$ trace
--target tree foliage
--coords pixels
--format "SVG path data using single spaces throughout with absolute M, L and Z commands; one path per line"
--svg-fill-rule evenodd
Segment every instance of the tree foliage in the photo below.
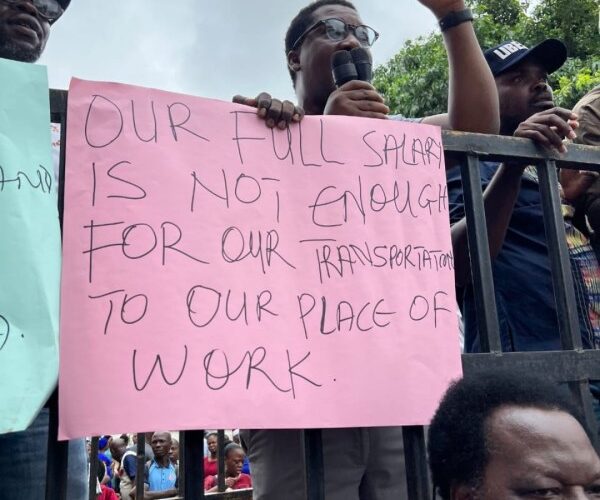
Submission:
M 600 38 L 598 27 L 599 0 L 541 0 L 533 3 L 523 0 L 467 0 L 475 15 L 475 31 L 482 47 L 488 48 L 508 40 L 516 40 L 531 46 L 547 38 L 558 38 L 564 41 L 569 50 L 569 59 L 563 67 L 551 76 L 551 84 L 554 89 L 557 104 L 571 109 L 579 99 L 592 88 L 600 84 Z M 448 76 L 448 65 L 441 34 L 435 33 L 409 41 L 391 60 L 376 69 L 373 83 L 386 99 L 393 113 L 399 113 L 408 116 L 424 116 L 444 112 L 447 108 Z

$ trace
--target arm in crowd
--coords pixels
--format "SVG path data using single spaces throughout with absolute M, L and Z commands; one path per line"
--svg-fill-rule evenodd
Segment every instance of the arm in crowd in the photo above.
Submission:
M 501 250 L 521 184 L 521 177 L 526 165 L 506 162 L 500 166 L 483 194 L 488 235 L 490 255 L 493 261 Z M 537 144 L 548 147 L 560 152 L 564 152 L 562 138 L 572 135 L 573 128 L 578 124 L 574 121 L 577 117 L 569 110 L 561 108 L 553 108 L 533 115 L 519 125 L 514 133 L 514 137 L 533 139 Z M 457 286 L 464 286 L 470 281 L 470 266 L 466 217 L 463 218 L 452 226 L 452 240 L 455 262 L 455 276 Z

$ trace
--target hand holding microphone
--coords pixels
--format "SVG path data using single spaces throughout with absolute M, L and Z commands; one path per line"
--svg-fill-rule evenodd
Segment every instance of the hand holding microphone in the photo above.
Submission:
M 370 54 L 367 50 L 357 47 L 349 51 L 343 50 L 335 52 L 332 57 L 332 70 L 335 83 L 338 89 L 330 94 L 323 114 L 370 117 L 371 118 L 386 119 L 389 112 L 389 108 L 385 104 L 383 99 L 369 82 L 372 77 L 372 62 Z

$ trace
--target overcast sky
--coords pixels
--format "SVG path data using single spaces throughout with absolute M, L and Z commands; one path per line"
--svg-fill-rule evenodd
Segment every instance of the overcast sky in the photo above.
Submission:
M 39 62 L 48 66 L 51 88 L 67 88 L 71 76 L 87 79 L 123 82 L 207 97 L 229 100 L 235 94 L 254 95 L 264 90 L 282 98 L 293 99 L 293 92 L 285 63 L 283 39 L 290 20 L 309 0 L 72 0 L 71 5 L 64 16 L 53 27 L 46 51 Z M 396 53 L 405 40 L 432 32 L 436 25 L 433 15 L 416 0 L 355 0 L 356 5 L 364 21 L 382 34 L 373 49 L 375 64 L 385 62 Z

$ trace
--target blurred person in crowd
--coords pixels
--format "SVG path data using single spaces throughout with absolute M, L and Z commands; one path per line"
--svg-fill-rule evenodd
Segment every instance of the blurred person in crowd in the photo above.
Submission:
M 110 455 L 109 445 L 112 440 L 111 436 L 102 436 L 99 438 L 98 451 L 98 456 L 99 460 L 105 464 L 108 478 L 109 482 L 112 478 L 112 459 Z
M 564 169 L 561 172 L 561 182 L 563 186 L 565 198 L 572 203 L 575 210 L 574 220 L 580 230 L 591 236 L 598 256 L 600 228 L 600 182 L 598 173 L 593 172 Z M 574 143 L 591 146 L 600 146 L 600 86 L 597 86 L 585 95 L 574 107 L 573 112 L 579 117 L 579 125 Z
M 104 436 L 100 436 L 102 437 L 99 439 L 99 453 L 105 455 L 108 459 L 112 458 L 110 450 L 110 445 L 112 438 L 112 436 L 108 435 Z
M 152 436 L 155 432 L 152 431 L 144 433 L 145 441 L 145 455 L 146 461 L 151 460 L 155 457 L 154 456 L 151 445 Z M 132 445 L 127 449 L 130 449 L 137 452 L 137 433 L 132 434 Z
M 171 447 L 169 453 L 169 457 L 174 466 L 178 466 L 180 449 L 179 442 L 178 440 L 173 438 L 172 441 Z
M 119 498 L 113 489 L 107 486 L 106 484 L 108 480 L 107 469 L 104 463 L 100 461 L 98 469 L 98 483 L 100 491 L 99 495 L 96 500 L 119 500 Z
M 0 446 L 3 452 L 0 458 L 0 469 L 3 473 L 2 492 L 3 500 L 38 500 L 44 497 L 46 478 L 46 464 L 49 417 L 48 410 L 44 408 L 26 431 L 0 435 Z M 70 0 L 0 0 L 0 57 L 23 62 L 36 62 L 44 51 L 53 25 L 64 13 L 70 4 Z M 69 468 L 68 491 L 69 499 L 77 500 L 87 498 L 87 460 L 84 439 L 69 442 Z
M 225 469 L 226 476 L 225 481 L 226 491 L 248 488 L 252 488 L 252 480 L 250 476 L 242 472 L 242 469 L 245 457 L 245 452 L 241 446 L 233 442 L 224 447 Z M 205 478 L 204 486 L 205 492 L 214 492 L 218 491 L 218 475 L 210 475 Z
M 244 460 L 242 468 L 242 472 L 246 474 L 250 474 L 250 465 L 248 456 L 246 455 L 244 458 Z M 236 428 L 233 432 L 233 442 L 241 446 L 242 446 L 242 444 L 240 436 L 240 430 Z
M 145 488 L 144 499 L 149 500 L 173 497 L 178 495 L 178 469 L 171 462 L 169 455 L 172 443 L 172 438 L 170 433 L 161 431 L 153 434 L 151 441 L 154 458 L 146 463 L 144 472 L 145 476 L 144 483 Z M 136 497 L 135 487 L 130 496 Z
M 113 458 L 113 475 L 115 479 L 115 487 L 123 499 L 129 500 L 129 494 L 135 485 L 137 464 L 136 451 L 127 448 L 126 442 L 123 437 L 112 439 L 110 446 L 111 453 Z
M 290 24 L 285 39 L 285 50 L 288 68 L 299 104 L 273 99 L 265 92 L 256 98 L 234 97 L 234 102 L 256 107 L 258 115 L 266 120 L 266 126 L 284 128 L 290 123 L 301 119 L 304 112 L 308 115 L 339 115 L 386 119 L 405 119 L 399 116 L 391 116 L 383 98 L 369 82 L 353 80 L 336 88 L 332 73 L 332 55 L 338 51 L 347 51 L 360 47 L 368 51 L 379 36 L 374 29 L 364 24 L 353 4 L 344 0 L 319 0 L 302 9 Z M 471 23 L 472 17 L 463 0 L 419 0 L 439 21 L 449 59 L 449 100 L 448 114 L 419 118 L 415 121 L 462 131 L 497 134 L 499 125 L 498 99 L 493 77 L 480 49 Z M 325 497 L 329 500 L 394 500 L 407 498 L 401 427 L 328 429 L 323 430 L 325 476 Z M 254 480 L 254 499 L 259 500 L 298 500 L 306 498 L 303 468 L 303 433 L 297 430 L 243 430 L 241 438 L 247 447 Z M 417 2 L 398 3 L 398 17 L 408 5 Z M 281 464 L 294 464 L 285 468 Z
M 428 451 L 431 474 L 436 492 L 444 500 L 567 499 L 583 499 L 600 498 L 600 459 L 594 448 L 583 418 L 568 396 L 568 390 L 527 374 L 492 370 L 488 373 L 456 382 L 449 388 L 438 408 L 428 431 Z
M 211 476 L 215 476 L 218 472 L 218 435 L 216 432 L 212 432 L 207 434 L 206 438 L 208 453 L 208 455 L 204 457 L 204 478 Z
M 481 162 L 480 171 L 486 214 L 490 253 L 493 261 L 493 273 L 502 347 L 503 351 L 540 351 L 561 349 L 559 329 L 537 172 L 533 167 L 514 161 L 501 164 L 494 162 Z M 567 57 L 566 47 L 560 40 L 548 39 L 530 49 L 516 41 L 506 42 L 484 52 L 494 76 L 499 93 L 502 135 L 532 139 L 539 145 L 559 153 L 566 152 L 563 140 L 576 138 L 577 115 L 569 110 L 555 107 L 551 88 L 548 84 L 548 75 L 562 66 Z M 589 241 L 573 225 L 568 216 L 565 223 L 583 347 L 587 349 L 600 347 L 600 267 Z M 468 242 L 460 168 L 456 167 L 447 172 L 448 188 L 456 280 L 465 323 L 465 351 L 478 352 L 480 347 L 475 306 L 475 295 L 471 281 Z M 591 391 L 598 397 L 598 386 L 593 382 Z

